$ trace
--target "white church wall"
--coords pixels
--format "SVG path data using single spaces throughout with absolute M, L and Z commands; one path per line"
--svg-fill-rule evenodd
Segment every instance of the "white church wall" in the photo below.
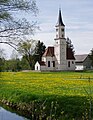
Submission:
M 41 66 L 41 71 L 46 71 L 46 66 Z
M 35 65 L 35 69 L 36 71 L 40 71 L 41 69 L 39 62 L 37 61 Z
M 65 43 L 67 42 L 63 41 L 66 39 L 62 40 L 60 40 L 60 44 L 58 45 L 59 46 L 55 45 L 55 50 L 56 64 L 56 69 L 59 70 L 66 70 L 66 65 L 67 67 L 66 62 L 66 44 Z M 65 44 L 62 44 L 63 43 Z
M 35 70 L 38 71 L 45 71 L 46 70 L 46 66 L 40 65 L 39 62 L 36 62 L 35 66 Z
M 67 60 L 67 70 L 75 70 L 75 66 L 76 68 L 75 64 L 75 60 Z
M 46 62 L 46 57 L 42 57 L 42 61 Z
M 53 61 L 55 61 L 55 57 L 53 57 L 47 56 L 46 59 L 46 70 L 53 71 L 51 70 L 55 70 L 55 67 L 53 67 Z M 48 65 L 49 63 L 50 61 L 50 66 Z

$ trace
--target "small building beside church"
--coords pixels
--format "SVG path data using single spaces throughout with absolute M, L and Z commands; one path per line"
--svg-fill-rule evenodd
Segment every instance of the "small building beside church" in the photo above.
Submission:
M 69 46 L 68 48 L 67 46 L 67 42 L 65 36 L 65 26 L 62 19 L 61 10 L 59 10 L 58 21 L 55 27 L 56 29 L 56 38 L 54 39 L 55 41 L 55 45 L 53 46 L 49 46 L 45 51 L 45 52 L 42 57 L 42 61 L 37 61 L 35 65 L 35 70 L 38 71 L 58 71 L 75 70 L 75 60 L 74 53 Z
M 76 63 L 76 70 L 86 70 L 93 69 L 92 66 L 92 62 L 90 58 L 89 54 L 84 54 L 80 55 L 75 55 Z

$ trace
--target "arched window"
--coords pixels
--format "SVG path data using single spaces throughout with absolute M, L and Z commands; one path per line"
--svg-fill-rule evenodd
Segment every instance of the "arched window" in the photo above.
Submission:
M 68 61 L 68 67 L 70 67 L 70 61 Z
M 50 61 L 48 61 L 48 67 L 50 67 Z
M 55 67 L 55 61 L 53 61 L 53 67 Z

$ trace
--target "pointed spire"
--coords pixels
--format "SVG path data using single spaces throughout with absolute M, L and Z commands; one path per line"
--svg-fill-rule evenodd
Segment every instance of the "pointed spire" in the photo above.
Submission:
M 65 26 L 62 20 L 61 9 L 59 7 L 59 12 L 58 21 L 56 26 Z

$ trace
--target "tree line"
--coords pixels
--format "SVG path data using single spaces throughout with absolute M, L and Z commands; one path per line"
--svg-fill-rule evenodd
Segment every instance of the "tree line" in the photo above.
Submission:
M 23 57 L 19 58 L 16 56 L 8 60 L 5 59 L 4 54 L 1 50 L 0 53 L 0 71 L 13 71 L 28 70 L 33 70 L 34 68 L 34 64 L 35 66 L 36 61 L 41 61 L 41 58 L 45 51 L 46 46 L 45 46 L 43 42 L 38 41 L 38 42 L 34 40 L 29 40 L 25 41 L 21 43 L 20 44 L 17 49 L 18 49 L 17 52 Z

